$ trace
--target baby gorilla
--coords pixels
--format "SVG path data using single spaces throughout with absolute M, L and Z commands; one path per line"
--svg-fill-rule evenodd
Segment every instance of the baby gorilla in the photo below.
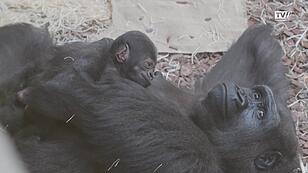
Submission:
M 97 81 L 100 79 L 101 75 L 105 73 L 106 69 L 115 69 L 121 77 L 134 81 L 144 87 L 148 87 L 151 83 L 157 59 L 157 51 L 154 44 L 144 33 L 137 31 L 129 31 L 120 36 L 115 40 L 107 38 L 91 43 L 87 43 L 77 42 L 57 47 L 57 57 L 61 59 L 65 57 L 74 57 L 76 60 L 73 65 L 74 69 L 78 71 L 84 78 L 90 82 Z
M 154 75 L 154 71 L 157 60 L 157 51 L 155 46 L 151 40 L 144 34 L 140 32 L 136 31 L 131 31 L 122 35 L 116 39 L 113 43 L 111 47 L 111 56 L 114 64 L 116 68 L 122 77 L 129 79 L 145 87 L 150 85 Z

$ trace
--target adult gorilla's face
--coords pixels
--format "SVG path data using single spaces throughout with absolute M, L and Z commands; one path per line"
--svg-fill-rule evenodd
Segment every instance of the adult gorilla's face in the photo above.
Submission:
M 214 120 L 218 128 L 222 130 L 234 127 L 238 129 L 247 130 L 258 130 L 263 127 L 269 123 L 273 125 L 279 123 L 280 119 L 279 114 L 278 114 L 272 91 L 269 87 L 263 85 L 257 86 L 251 89 L 246 88 L 242 88 L 232 83 L 224 83 L 217 86 L 209 93 L 207 97 L 204 101 L 204 104 L 207 110 L 215 114 Z
M 251 173 L 256 172 L 272 172 L 287 173 L 296 171 L 299 166 L 297 151 L 297 142 L 294 125 L 289 111 L 281 101 L 276 101 L 272 91 L 269 87 L 262 85 L 256 86 L 252 88 L 242 88 L 232 83 L 224 83 L 217 86 L 210 91 L 205 99 L 200 103 L 204 107 L 211 124 L 207 130 L 204 130 L 217 148 L 222 158 L 225 170 L 225 172 L 236 172 L 238 173 L 247 172 Z

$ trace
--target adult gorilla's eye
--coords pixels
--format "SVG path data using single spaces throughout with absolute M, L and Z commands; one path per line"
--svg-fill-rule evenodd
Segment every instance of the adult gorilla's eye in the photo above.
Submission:
M 265 114 L 263 110 L 258 110 L 257 113 L 257 117 L 259 120 L 263 119 Z
M 267 152 L 262 154 L 258 156 L 257 157 L 254 161 L 256 168 L 262 171 L 266 171 L 273 167 L 280 161 L 283 156 L 279 151 L 269 151 Z

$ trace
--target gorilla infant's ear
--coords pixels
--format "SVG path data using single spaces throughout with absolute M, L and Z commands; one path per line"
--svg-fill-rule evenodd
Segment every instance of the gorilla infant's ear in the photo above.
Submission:
M 280 152 L 276 151 L 270 151 L 265 153 L 264 153 L 258 156 L 254 161 L 254 163 L 257 169 L 262 170 L 266 170 L 272 168 L 275 164 L 279 162 L 282 157 L 282 154 Z
M 115 53 L 116 61 L 119 63 L 124 63 L 129 57 L 129 47 L 127 43 L 123 44 L 120 45 Z

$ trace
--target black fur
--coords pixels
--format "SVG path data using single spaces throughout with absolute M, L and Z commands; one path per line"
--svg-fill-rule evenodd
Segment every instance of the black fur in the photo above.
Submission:
M 34 27 L 28 24 L 17 24 L 13 25 L 9 25 L 0 27 L 0 99 L 0 116 L 1 114 L 0 122 L 10 131 L 14 131 L 22 125 L 23 117 L 23 110 L 15 105 L 15 96 L 16 92 L 28 86 L 29 86 L 29 81 L 33 76 L 42 72 L 47 67 L 49 62 L 53 57 L 53 46 L 52 41 L 47 30 Z
M 191 112 L 192 111 L 191 109 L 195 101 L 196 97 L 195 97 L 193 92 L 186 89 L 181 89 L 175 86 L 169 81 L 165 80 L 164 78 L 160 72 L 155 72 L 155 76 L 153 80 L 152 81 L 151 86 L 150 86 L 146 89 L 155 96 L 162 100 L 167 101 L 168 101 L 168 104 L 172 107 L 176 107 L 184 116 L 188 116 Z
M 10 133 L 13 137 L 17 145 L 23 159 L 30 172 L 90 172 L 95 170 L 95 161 L 88 162 L 91 159 L 84 155 L 86 148 L 82 146 L 82 140 L 80 140 L 80 133 L 67 127 L 61 123 L 29 113 L 25 116 L 24 109 L 16 99 L 16 93 L 21 90 L 27 87 L 36 85 L 41 82 L 48 81 L 54 78 L 59 74 L 65 76 L 59 81 L 61 85 L 66 85 L 63 80 L 70 78 L 63 73 L 67 68 L 73 67 L 87 74 L 95 81 L 103 71 L 106 63 L 104 61 L 108 56 L 110 39 L 104 39 L 91 43 L 72 43 L 61 46 L 55 46 L 47 30 L 35 27 L 29 24 L 14 24 L 0 27 L 0 73 L 0 102 L 0 121 Z M 72 56 L 75 60 L 66 59 L 67 56 Z M 70 160 L 69 164 L 64 162 Z M 102 55 L 106 55 L 104 60 Z M 84 148 L 84 150 L 79 149 Z
M 26 98 L 25 102 L 38 113 L 60 120 L 66 121 L 70 118 L 69 114 L 73 113 L 76 115 L 70 122 L 81 129 L 90 145 L 97 147 L 97 154 L 102 165 L 108 168 L 115 160 L 120 159 L 120 162 L 117 167 L 112 169 L 112 172 L 152 172 L 157 168 L 157 172 L 221 172 L 219 166 L 214 149 L 208 140 L 206 135 L 187 118 L 182 115 L 179 111 L 168 106 L 165 102 L 146 92 L 147 90 L 140 86 L 130 81 L 113 75 L 113 73 L 106 73 L 105 78 L 97 85 L 93 86 L 86 83 L 79 83 L 80 79 L 73 82 L 74 89 L 60 91 L 56 88 L 46 85 L 39 88 L 28 89 L 27 91 L 31 97 Z M 48 95 L 47 99 L 41 99 L 43 95 Z M 49 102 L 48 106 L 45 102 Z
M 264 171 L 276 173 L 288 173 L 298 168 L 299 164 L 297 154 L 297 142 L 293 122 L 283 100 L 278 97 L 282 87 L 288 86 L 286 80 L 283 76 L 284 68 L 280 63 L 281 49 L 276 41 L 270 36 L 271 30 L 269 26 L 259 26 L 248 29 L 226 54 L 223 59 L 201 83 L 201 88 L 197 88 L 196 93 L 202 93 L 197 95 L 189 116 L 182 115 L 187 111 L 178 110 L 178 106 L 181 106 L 181 100 L 166 99 L 160 92 L 158 96 L 152 91 L 141 87 L 112 73 L 106 73 L 100 82 L 95 85 L 87 83 L 78 72 L 74 71 L 74 79 L 71 84 L 72 88 L 57 88 L 48 84 L 35 88 L 30 88 L 24 91 L 30 97 L 25 97 L 25 102 L 38 113 L 62 121 L 67 121 L 72 113 L 76 115 L 70 122 L 81 130 L 88 144 L 97 148 L 98 161 L 106 168 L 117 160 L 118 165 L 111 170 L 115 172 L 174 172 L 220 172 L 233 173 L 260 172 Z M 269 85 L 276 97 L 270 102 L 276 102 L 279 114 L 276 119 L 272 119 L 257 128 L 247 131 L 238 129 L 241 125 L 229 126 L 224 130 L 220 130 L 213 119 L 216 115 L 205 108 L 203 100 L 216 84 L 231 81 L 245 87 L 251 87 L 261 84 Z M 274 162 L 263 161 L 265 154 L 276 153 Z M 168 98 L 168 90 L 174 90 L 164 84 Z M 271 165 L 267 168 L 263 167 L 262 163 Z M 273 81 L 279 81 L 278 87 Z M 257 73 L 252 68 L 257 67 Z
M 243 87 L 252 87 L 256 85 L 266 85 L 270 87 L 273 92 L 278 112 L 280 119 L 272 124 L 276 124 L 266 131 L 262 130 L 255 134 L 243 135 L 246 137 L 240 137 L 243 132 L 235 133 L 231 131 L 222 133 L 214 129 L 209 130 L 207 126 L 208 114 L 206 110 L 201 111 L 196 108 L 196 114 L 191 116 L 197 125 L 207 133 L 210 139 L 222 154 L 222 160 L 233 160 L 232 164 L 226 163 L 224 167 L 228 170 L 237 170 L 237 172 L 258 172 L 252 164 L 255 157 L 259 154 L 266 151 L 276 150 L 282 152 L 284 156 L 274 168 L 267 171 L 274 172 L 290 172 L 299 166 L 299 162 L 297 154 L 297 149 L 298 145 L 293 121 L 289 110 L 286 103 L 286 94 L 289 86 L 288 81 L 285 76 L 286 68 L 281 64 L 282 50 L 279 44 L 271 35 L 272 27 L 268 25 L 261 25 L 256 27 L 252 27 L 246 30 L 236 43 L 228 50 L 221 60 L 200 82 L 196 87 L 196 93 L 200 99 L 206 97 L 210 90 L 218 84 L 225 82 L 233 82 Z M 213 131 L 210 133 L 207 131 Z
M 284 74 L 284 68 L 280 65 L 281 49 L 276 41 L 270 36 L 271 30 L 268 26 L 260 26 L 248 29 L 226 54 L 222 60 L 200 83 L 196 90 L 195 96 L 175 89 L 167 83 L 156 86 L 162 90 L 156 95 L 155 89 L 145 88 L 132 81 L 123 78 L 108 69 L 104 72 L 101 79 L 95 83 L 91 82 L 83 75 L 83 71 L 73 66 L 68 66 L 55 77 L 39 86 L 31 87 L 23 91 L 22 101 L 28 105 L 34 116 L 42 116 L 53 119 L 55 126 L 64 126 L 64 136 L 72 136 L 72 139 L 61 138 L 61 134 L 53 136 L 47 133 L 46 139 L 40 141 L 39 146 L 48 146 L 32 157 L 27 150 L 20 147 L 22 151 L 27 153 L 29 163 L 37 163 L 36 157 L 48 157 L 58 152 L 43 152 L 62 149 L 60 141 L 65 145 L 75 147 L 76 153 L 69 150 L 60 151 L 64 153 L 62 157 L 77 158 L 76 164 L 68 165 L 67 172 L 86 170 L 86 172 L 98 171 L 121 172 L 183 172 L 228 173 L 265 172 L 255 166 L 257 158 L 264 153 L 275 151 L 282 156 L 278 162 L 266 172 L 289 173 L 298 167 L 297 144 L 293 123 L 285 103 L 283 92 L 287 84 Z M 279 121 L 265 123 L 274 125 L 257 129 L 251 133 L 244 131 L 239 131 L 236 126 L 231 126 L 224 131 L 219 130 L 213 120 L 214 114 L 204 107 L 203 100 L 214 86 L 223 82 L 234 82 L 244 87 L 250 88 L 260 84 L 268 85 L 273 91 L 279 114 Z M 182 100 L 187 94 L 190 106 L 184 107 Z M 45 166 L 39 167 L 33 166 L 32 170 L 39 168 L 38 172 Z M 26 138 L 32 142 L 36 143 L 37 139 Z M 179 99 L 171 99 L 179 93 Z M 89 157 L 87 153 L 91 153 L 95 158 Z M 33 132 L 25 133 L 31 137 Z M 95 169 L 97 160 L 99 168 Z M 21 146 L 27 141 L 23 139 Z M 57 82 L 65 84 L 58 86 Z M 50 147 L 54 141 L 59 141 Z M 58 167 L 61 163 L 55 163 Z M 256 67 L 257 71 L 251 69 Z M 55 169 L 62 169 L 61 166 Z M 77 145 L 72 145 L 72 141 Z M 31 144 L 32 147 L 37 145 Z
M 283 54 L 282 49 L 278 42 L 271 36 L 272 30 L 272 26 L 268 25 L 263 25 L 247 29 L 232 47 L 223 55 L 223 59 L 219 62 L 217 64 L 196 86 L 196 91 L 204 95 L 216 85 L 223 82 L 233 82 L 241 86 L 250 88 L 256 85 L 267 85 L 272 89 L 275 95 L 286 99 L 286 90 L 288 87 L 288 82 L 285 77 L 286 69 L 281 63 L 281 58 Z

